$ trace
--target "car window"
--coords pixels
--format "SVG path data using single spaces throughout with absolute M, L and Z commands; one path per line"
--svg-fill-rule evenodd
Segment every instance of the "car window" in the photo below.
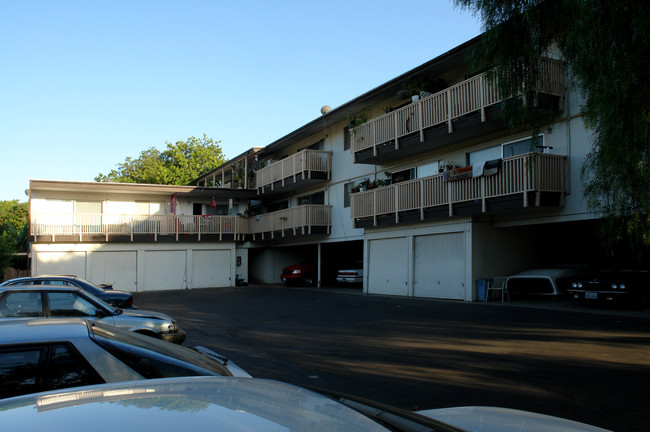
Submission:
M 217 375 L 227 376 L 231 373 L 219 363 L 195 351 L 183 346 L 173 344 L 153 338 L 140 335 L 130 332 L 99 324 L 92 325 L 93 341 L 145 378 L 153 378 L 202 375 Z
M 73 286 L 67 282 L 68 281 L 60 280 L 44 280 L 42 281 L 43 285 L 58 286 Z
M 97 312 L 99 309 L 94 305 L 74 292 L 47 292 L 48 304 L 50 311 L 50 315 L 54 317 L 93 316 L 91 317 L 97 316 Z
M 0 348 L 0 398 L 4 398 L 42 391 L 85 385 L 98 384 L 105 382 L 86 360 L 70 345 L 62 343 L 55 344 L 44 344 L 24 346 L 4 347 Z
M 71 387 L 103 383 L 104 381 L 100 376 L 81 355 L 76 352 L 72 347 L 62 344 L 58 344 L 50 346 L 47 375 L 43 385 L 45 389 L 50 390 Z
M 42 317 L 43 315 L 41 296 L 41 292 L 8 292 L 0 301 L 0 316 L 5 317 Z

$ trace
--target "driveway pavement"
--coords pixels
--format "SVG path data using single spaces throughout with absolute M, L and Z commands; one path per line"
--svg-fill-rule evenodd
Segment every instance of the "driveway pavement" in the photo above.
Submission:
M 287 288 L 279 286 L 251 286 L 247 287 L 137 293 L 134 302 L 139 308 L 157 310 L 171 314 L 187 332 L 186 345 L 205 345 L 227 356 L 255 376 L 333 389 L 409 409 L 421 409 L 468 405 L 493 405 L 528 410 L 575 420 L 614 430 L 648 430 L 650 415 L 647 405 L 650 400 L 650 310 L 622 311 L 603 308 L 584 308 L 570 302 L 506 302 L 474 303 L 364 295 L 360 290 Z

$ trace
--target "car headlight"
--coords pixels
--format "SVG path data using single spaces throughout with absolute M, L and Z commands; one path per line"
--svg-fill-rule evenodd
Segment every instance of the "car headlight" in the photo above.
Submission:
M 293 270 L 292 274 L 300 274 L 301 272 L 302 271 L 298 269 L 294 269 L 296 270 Z
M 177 330 L 177 326 L 176 322 L 172 322 L 168 327 L 169 332 L 176 332 Z
M 621 290 L 625 290 L 626 286 L 624 283 L 620 283 L 622 284 L 619 284 L 619 289 Z
M 582 283 L 580 282 L 573 282 L 572 285 L 573 288 L 582 288 Z
M 614 283 L 614 284 L 611 285 L 611 289 L 616 290 L 618 289 L 618 285 Z

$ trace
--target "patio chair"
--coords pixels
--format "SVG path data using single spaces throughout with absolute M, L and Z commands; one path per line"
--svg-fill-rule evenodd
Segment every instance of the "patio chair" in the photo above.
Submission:
M 501 291 L 501 300 L 502 302 L 507 298 L 509 302 L 509 295 L 507 291 L 507 277 L 496 277 L 488 282 L 487 293 L 486 291 L 485 301 L 492 300 L 492 291 Z

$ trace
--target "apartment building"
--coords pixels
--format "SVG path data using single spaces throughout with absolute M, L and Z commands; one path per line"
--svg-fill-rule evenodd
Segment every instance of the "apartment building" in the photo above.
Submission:
M 31 181 L 32 273 L 74 273 L 98 282 L 111 282 L 124 290 L 178 289 L 233 285 L 236 274 L 258 283 L 279 283 L 282 267 L 303 262 L 317 264 L 319 285 L 328 285 L 335 269 L 351 261 L 363 261 L 365 293 L 472 301 L 477 299 L 476 280 L 511 274 L 527 268 L 588 262 L 593 252 L 593 216 L 585 207 L 578 174 L 588 148 L 588 133 L 579 114 L 579 99 L 568 89 L 563 62 L 553 58 L 539 59 L 543 74 L 535 93 L 535 113 L 545 124 L 532 140 L 532 130 L 511 130 L 501 118 L 502 98 L 489 78 L 490 71 L 473 75 L 466 59 L 469 50 L 479 42 L 478 37 L 332 110 L 325 106 L 312 122 L 263 147 L 254 147 L 196 180 L 194 187 L 41 181 Z

